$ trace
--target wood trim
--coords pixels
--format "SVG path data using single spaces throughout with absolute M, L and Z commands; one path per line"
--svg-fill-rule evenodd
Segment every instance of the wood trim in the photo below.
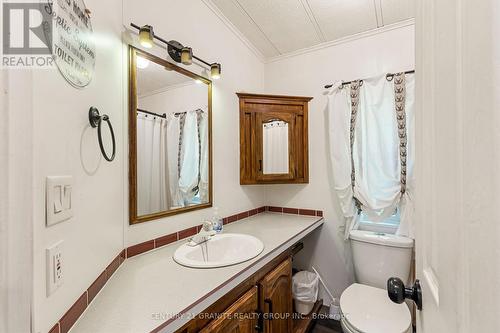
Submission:
M 212 127 L 212 81 L 204 77 L 169 62 L 161 58 L 129 45 L 129 65 L 128 69 L 129 85 L 129 127 L 128 131 L 129 137 L 129 224 L 132 225 L 192 211 L 209 208 L 213 206 L 213 160 Z M 208 137 L 209 181 L 209 198 L 207 203 L 160 212 L 139 216 L 137 210 L 137 120 L 136 116 L 137 102 L 137 79 L 136 60 L 138 53 L 141 57 L 189 77 L 195 80 L 199 80 L 207 85 L 208 89 Z
M 262 94 L 248 93 L 238 92 L 236 93 L 239 98 L 261 99 L 282 100 L 282 99 L 289 100 L 293 100 L 304 101 L 308 102 L 313 99 L 313 97 L 297 96 L 280 95 Z
M 240 114 L 240 185 L 269 184 L 303 184 L 309 182 L 308 120 L 308 103 L 312 97 L 236 93 L 239 98 Z M 268 119 L 268 113 L 279 119 L 289 118 L 289 129 L 290 169 L 288 174 L 263 175 L 260 169 L 260 162 L 262 158 L 262 131 L 260 127 L 263 120 Z

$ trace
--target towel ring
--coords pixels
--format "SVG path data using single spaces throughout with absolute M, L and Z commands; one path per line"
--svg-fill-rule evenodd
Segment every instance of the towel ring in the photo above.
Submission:
M 89 110 L 89 121 L 92 128 L 97 127 L 98 131 L 98 140 L 101 152 L 105 159 L 110 162 L 114 160 L 116 149 L 116 145 L 114 132 L 108 115 L 105 114 L 101 116 L 97 108 L 92 106 Z M 109 158 L 106 152 L 102 140 L 101 127 L 103 120 L 107 123 L 109 128 L 112 140 L 112 154 Z

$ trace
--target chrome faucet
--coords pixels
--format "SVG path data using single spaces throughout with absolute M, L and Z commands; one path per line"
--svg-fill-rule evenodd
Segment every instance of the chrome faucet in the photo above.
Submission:
M 215 235 L 217 233 L 213 230 L 213 226 L 211 221 L 205 221 L 199 233 L 192 237 L 187 245 L 191 246 L 195 246 L 203 243 L 208 241 L 211 237 Z

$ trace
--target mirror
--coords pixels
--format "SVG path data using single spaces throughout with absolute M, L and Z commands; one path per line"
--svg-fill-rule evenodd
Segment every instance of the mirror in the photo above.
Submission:
M 129 63 L 129 145 L 130 189 L 129 198 L 130 224 L 142 222 L 180 213 L 212 206 L 211 157 L 211 81 L 165 60 L 130 46 Z
M 276 119 L 262 124 L 263 138 L 263 174 L 287 174 L 289 171 L 289 149 L 288 145 L 289 139 L 289 127 L 287 122 Z

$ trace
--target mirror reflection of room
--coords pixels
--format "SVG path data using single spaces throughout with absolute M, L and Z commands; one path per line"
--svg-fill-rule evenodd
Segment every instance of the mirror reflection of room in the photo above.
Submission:
M 138 55 L 137 60 L 137 208 L 139 216 L 201 204 L 209 202 L 208 131 L 208 107 L 207 103 L 208 89 L 207 85 Z
M 263 124 L 263 174 L 287 174 L 289 171 L 289 151 L 288 147 L 289 141 L 289 135 L 288 133 L 289 127 L 287 122 L 278 119 L 274 119 Z

